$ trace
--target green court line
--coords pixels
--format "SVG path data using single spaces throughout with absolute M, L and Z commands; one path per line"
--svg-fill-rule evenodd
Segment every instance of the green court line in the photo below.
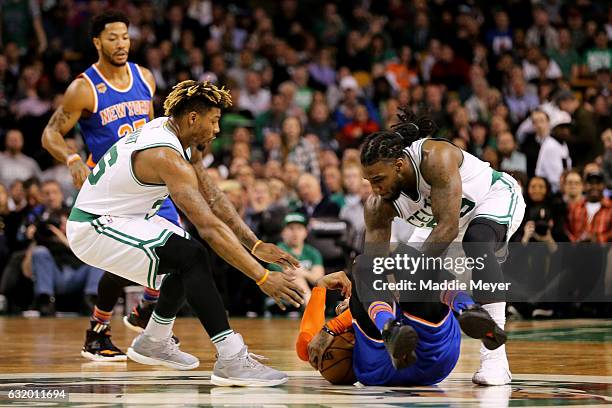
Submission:
M 592 325 L 577 327 L 554 328 L 544 329 L 531 329 L 513 330 L 509 332 L 509 340 L 544 341 L 577 342 L 612 342 L 612 324 L 602 324 L 600 325 Z

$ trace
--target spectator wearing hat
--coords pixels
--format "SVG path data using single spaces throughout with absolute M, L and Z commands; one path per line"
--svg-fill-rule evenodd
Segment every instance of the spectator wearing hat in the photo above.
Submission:
M 569 237 L 572 242 L 589 242 L 606 243 L 610 241 L 612 230 L 612 206 L 609 200 L 605 198 L 603 193 L 605 188 L 604 174 L 600 171 L 594 171 L 586 174 L 584 179 L 585 195 L 583 199 L 569 205 L 567 216 L 567 232 Z
M 571 121 L 573 116 L 580 105 L 573 92 L 566 90 L 561 90 L 555 94 L 553 101 L 543 103 L 537 108 L 547 114 L 551 123 L 556 122 L 560 122 Z M 520 124 L 520 125 L 516 132 L 517 139 L 521 144 L 526 138 L 527 134 L 535 131 L 531 115 Z
M 557 118 L 555 121 L 550 123 L 551 130 L 549 135 L 544 137 L 540 148 L 536 165 L 535 174 L 540 177 L 546 178 L 549 182 L 553 193 L 559 192 L 560 186 L 560 182 L 563 172 L 571 169 L 572 163 L 565 137 L 569 130 L 569 121 Z
M 296 269 L 296 278 L 295 282 L 300 288 L 304 290 L 304 299 L 306 305 L 309 301 L 311 292 L 310 288 L 316 285 L 317 280 L 324 276 L 323 260 L 320 252 L 315 248 L 305 243 L 308 234 L 306 217 L 300 213 L 290 213 L 285 216 L 283 223 L 283 229 L 281 233 L 282 241 L 276 245 L 294 256 L 300 263 L 300 268 Z M 282 271 L 282 268 L 274 264 L 268 264 L 269 271 Z
M 355 78 L 351 76 L 345 76 L 340 81 L 339 87 L 342 92 L 342 96 L 337 108 L 333 115 L 333 117 L 339 128 L 342 129 L 347 124 L 355 118 L 357 108 L 360 104 L 365 105 L 370 118 L 379 123 L 378 114 L 373 104 L 368 100 L 360 96 L 361 90 Z

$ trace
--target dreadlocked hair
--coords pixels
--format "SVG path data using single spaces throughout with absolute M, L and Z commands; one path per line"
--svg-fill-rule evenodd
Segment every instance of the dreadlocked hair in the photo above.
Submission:
M 373 133 L 366 138 L 361 148 L 361 161 L 364 166 L 370 165 L 382 160 L 394 160 L 401 157 L 403 149 L 409 146 L 415 141 L 432 135 L 437 129 L 435 122 L 427 115 L 417 116 L 405 106 L 398 108 L 398 117 L 401 121 L 394 125 L 388 130 Z
M 223 87 L 219 88 L 209 81 L 200 82 L 192 80 L 186 80 L 175 85 L 170 93 L 166 98 L 164 102 L 164 108 L 165 116 L 178 116 L 187 111 L 193 110 L 202 111 L 210 107 L 225 108 L 232 106 L 232 99 L 229 91 Z

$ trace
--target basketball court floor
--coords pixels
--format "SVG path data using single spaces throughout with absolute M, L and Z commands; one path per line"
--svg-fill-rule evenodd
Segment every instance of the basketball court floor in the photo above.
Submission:
M 403 406 L 426 407 L 539 407 L 543 406 L 580 407 L 612 404 L 612 320 L 570 320 L 511 322 L 506 325 L 511 337 L 507 348 L 514 379 L 511 385 L 499 387 L 480 387 L 472 384 L 470 378 L 478 363 L 478 341 L 464 338 L 460 360 L 452 375 L 437 386 L 415 387 L 374 387 L 332 386 L 295 356 L 294 343 L 300 321 L 281 319 L 232 319 L 233 328 L 243 335 L 252 352 L 269 358 L 263 362 L 289 373 L 290 379 L 285 385 L 274 388 L 226 388 L 213 386 L 209 380 L 214 358 L 214 350 L 197 319 L 178 319 L 174 331 L 181 339 L 182 349 L 198 356 L 202 362 L 198 370 L 184 372 L 146 366 L 135 363 L 96 363 L 85 360 L 79 354 L 87 322 L 85 318 L 32 319 L 6 317 L 0 319 L 0 336 L 4 350 L 0 359 L 0 405 L 105 407 L 116 406 L 185 406 L 244 407 L 251 406 L 282 407 L 286 406 L 397 407 Z M 114 343 L 125 351 L 134 335 L 117 318 L 112 321 Z M 44 390 L 64 390 L 64 399 L 56 392 L 56 398 L 42 398 Z M 12 390 L 20 390 L 19 396 L 34 397 L 37 390 L 40 398 L 18 399 Z

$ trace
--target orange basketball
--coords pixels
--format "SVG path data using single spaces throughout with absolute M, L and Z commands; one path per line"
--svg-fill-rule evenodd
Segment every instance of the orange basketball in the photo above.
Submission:
M 322 368 L 320 372 L 323 377 L 331 383 L 337 385 L 351 385 L 357 381 L 353 370 L 353 350 L 355 342 L 355 338 L 353 332 L 349 331 L 336 336 L 323 355 Z

